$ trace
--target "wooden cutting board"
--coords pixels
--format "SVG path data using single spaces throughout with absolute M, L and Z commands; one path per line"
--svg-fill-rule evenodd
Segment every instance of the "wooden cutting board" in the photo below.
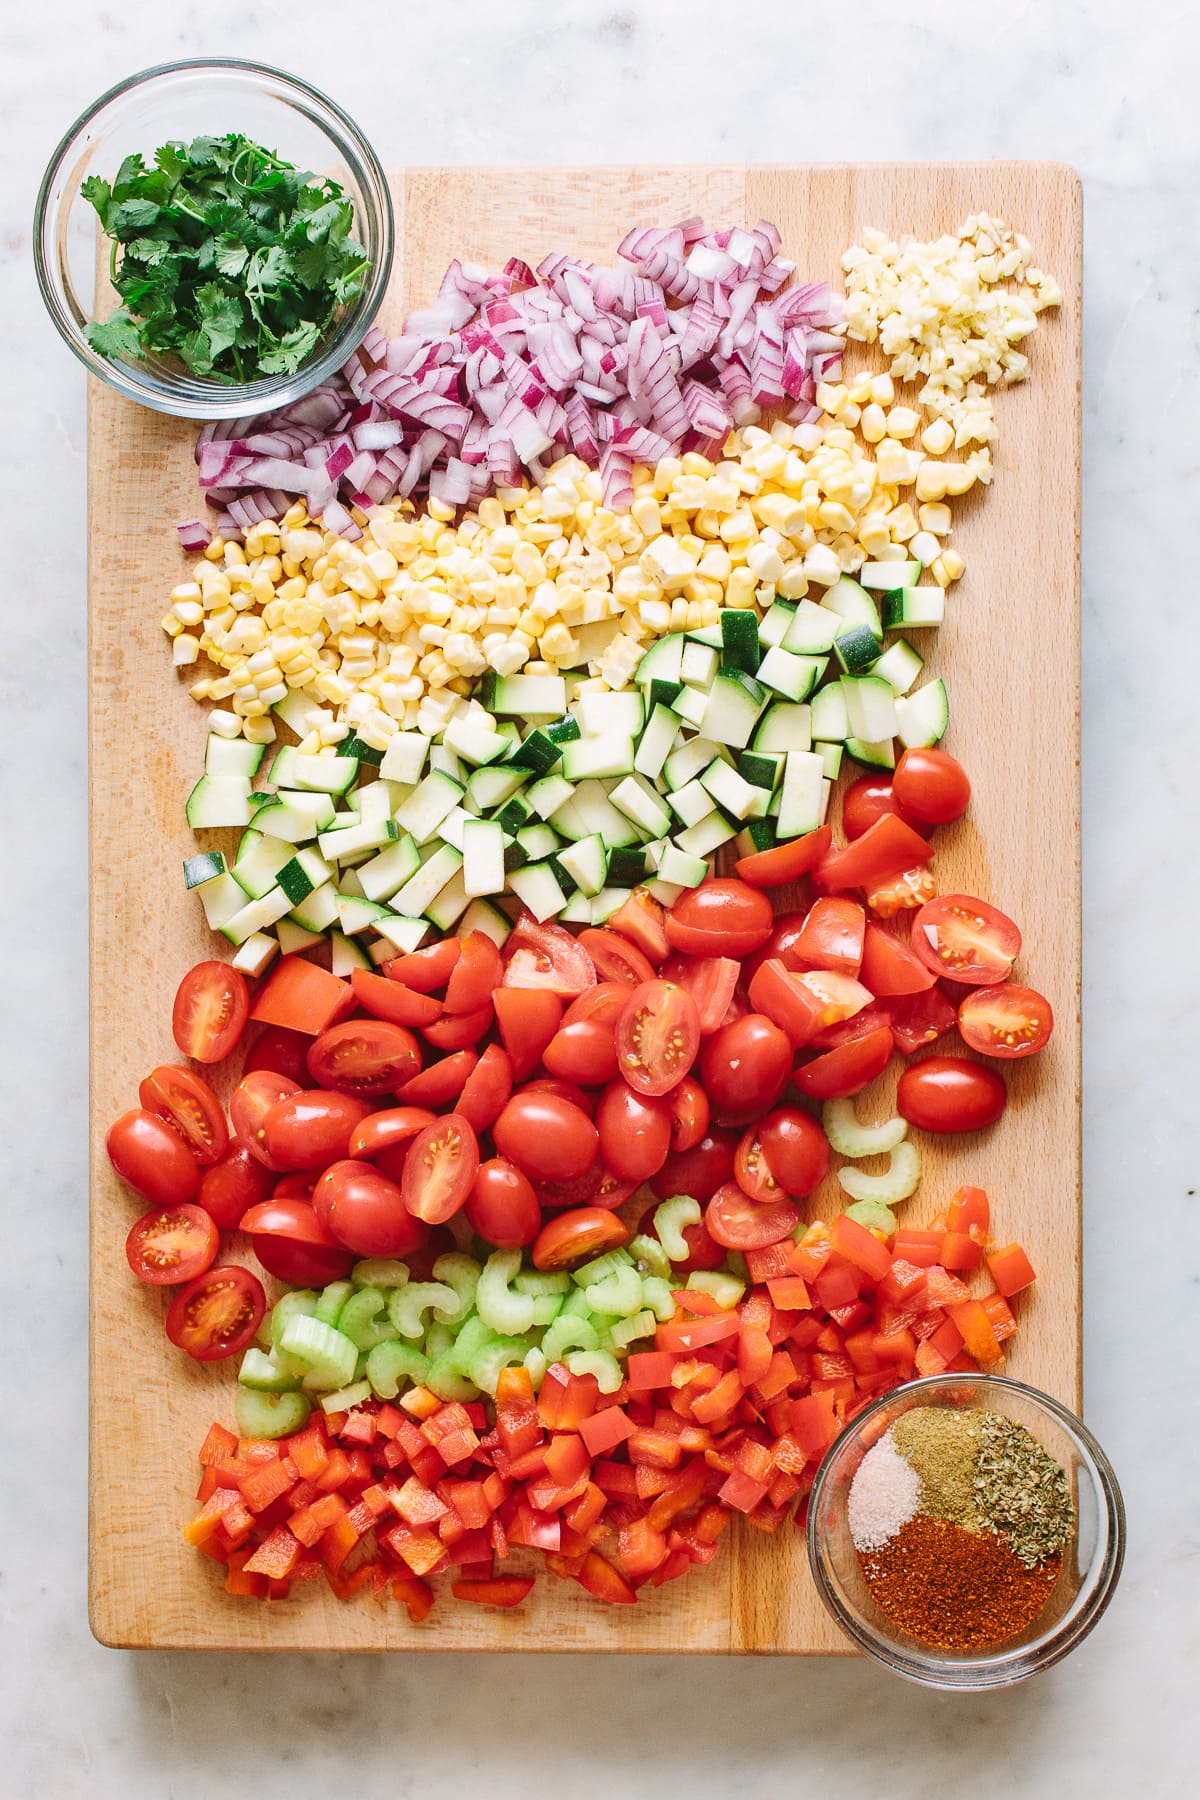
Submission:
M 969 767 L 975 793 L 968 819 L 937 834 L 938 885 L 980 894 L 1014 915 L 1024 929 L 1023 977 L 1052 996 L 1058 1029 L 1046 1054 L 1009 1072 L 1010 1106 L 1001 1127 L 982 1139 L 921 1140 L 926 1173 L 909 1215 L 919 1224 L 964 1180 L 989 1189 L 999 1232 L 1025 1242 L 1041 1275 L 1026 1297 L 1008 1371 L 1078 1406 L 1080 1398 L 1080 1278 L 1078 612 L 1081 197 L 1077 177 L 1061 164 L 417 170 L 393 177 L 398 249 L 385 326 L 431 298 L 452 255 L 498 266 L 512 253 L 534 262 L 554 248 L 610 260 L 626 227 L 700 214 L 716 224 L 774 219 L 802 277 L 837 277 L 841 252 L 866 225 L 930 238 L 980 209 L 1012 220 L 1061 283 L 1065 302 L 1032 339 L 1033 380 L 999 397 L 995 486 L 956 510 L 956 537 L 970 568 L 951 596 L 930 666 L 947 677 L 953 714 L 947 743 Z M 157 1062 L 174 1059 L 169 1007 L 180 976 L 215 948 L 179 871 L 191 844 L 182 803 L 200 769 L 206 720 L 172 670 L 160 619 L 183 567 L 173 523 L 199 511 L 189 426 L 137 408 L 94 383 L 89 396 L 92 1039 L 90 1606 L 94 1634 L 112 1647 L 268 1649 L 475 1649 L 843 1653 L 849 1648 L 825 1617 L 808 1578 L 803 1533 L 788 1526 L 775 1538 L 735 1527 L 710 1570 L 644 1596 L 634 1610 L 603 1608 L 574 1584 L 545 1579 L 515 1615 L 442 1601 L 422 1627 L 365 1596 L 343 1606 L 322 1588 L 269 1606 L 225 1596 L 218 1569 L 180 1542 L 197 1483 L 196 1450 L 212 1417 L 232 1420 L 233 1370 L 193 1365 L 163 1337 L 167 1298 L 131 1278 L 121 1246 L 139 1205 L 111 1174 L 102 1146 L 107 1123 L 136 1101 L 138 1079 Z M 807 1214 L 828 1217 L 839 1191 L 831 1176 Z M 865 1117 L 891 1100 L 892 1078 L 861 1102 Z

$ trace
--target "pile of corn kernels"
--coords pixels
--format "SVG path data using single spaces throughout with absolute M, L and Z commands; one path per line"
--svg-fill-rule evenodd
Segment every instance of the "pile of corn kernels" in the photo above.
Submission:
M 946 430 L 936 421 L 921 434 L 914 409 L 897 404 L 890 376 L 867 374 L 820 391 L 829 416 L 815 424 L 749 427 L 731 437 L 718 464 L 694 453 L 634 471 L 634 501 L 626 514 L 603 507 L 598 473 L 572 457 L 555 464 L 541 489 L 501 489 L 455 526 L 448 508 L 432 503 L 419 516 L 404 502 L 361 515 L 363 537 L 352 543 L 310 523 L 301 505 L 247 532 L 244 543 L 214 541 L 187 581 L 174 588 L 163 628 L 173 637 L 175 666 L 190 666 L 203 656 L 219 670 L 192 685 L 193 698 L 223 703 L 213 727 L 271 742 L 270 709 L 295 688 L 312 692 L 305 749 L 335 746 L 352 731 L 380 750 L 398 729 L 440 734 L 484 671 L 544 673 L 587 665 L 586 687 L 619 689 L 629 682 L 649 641 L 665 632 L 711 625 L 722 607 L 766 608 L 776 596 L 796 600 L 873 560 L 916 558 L 943 588 L 962 575 L 964 560 L 945 542 L 953 521 L 945 499 L 991 477 L 983 451 L 962 462 L 940 462 Z M 852 427 L 882 418 L 883 436 L 863 443 Z

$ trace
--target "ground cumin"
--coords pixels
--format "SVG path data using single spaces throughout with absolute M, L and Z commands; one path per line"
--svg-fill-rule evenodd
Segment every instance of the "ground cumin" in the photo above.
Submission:
M 1043 1608 L 1061 1568 L 1061 1555 L 1050 1556 L 1035 1569 L 1027 1568 L 1002 1539 L 989 1531 L 967 1531 L 960 1525 L 918 1514 L 881 1548 L 860 1554 L 861 1565 L 873 1597 L 890 1622 L 921 1642 L 942 1650 L 984 1649 L 1001 1643 L 1024 1630 Z

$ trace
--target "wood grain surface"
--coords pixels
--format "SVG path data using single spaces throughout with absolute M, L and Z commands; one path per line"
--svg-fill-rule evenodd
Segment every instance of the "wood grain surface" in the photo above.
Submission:
M 1075 173 L 1058 164 L 416 170 L 393 177 L 398 255 L 384 325 L 430 299 L 452 254 L 493 265 L 561 248 L 611 261 L 625 227 L 701 214 L 716 224 L 773 218 L 803 277 L 836 276 L 841 252 L 867 224 L 930 238 L 980 209 L 1006 217 L 1031 238 L 1039 262 L 1059 278 L 1065 299 L 1032 339 L 1033 380 L 999 396 L 995 485 L 956 507 L 956 538 L 969 570 L 952 592 L 929 668 L 946 676 L 952 702 L 948 746 L 968 765 L 975 791 L 969 818 L 937 833 L 938 886 L 981 894 L 1017 918 L 1025 935 L 1019 972 L 1053 999 L 1058 1029 L 1046 1054 L 1008 1070 L 1010 1105 L 1001 1126 L 982 1138 L 921 1139 L 925 1175 L 907 1216 L 920 1224 L 965 1180 L 989 1189 L 998 1231 L 1026 1243 L 1041 1279 L 1020 1304 L 1021 1325 L 1007 1371 L 1077 1406 L 1080 1400 L 1080 1266 L 1078 652 L 1080 193 Z M 849 1647 L 824 1615 L 808 1577 L 803 1534 L 790 1526 L 771 1539 L 739 1523 L 709 1570 L 643 1596 L 636 1609 L 604 1608 L 574 1584 L 545 1579 L 516 1614 L 441 1602 L 419 1628 L 398 1608 L 361 1596 L 346 1606 L 302 1583 L 292 1599 L 269 1605 L 225 1596 L 217 1568 L 181 1543 L 198 1476 L 195 1453 L 212 1417 L 232 1418 L 233 1369 L 191 1364 L 162 1334 L 167 1298 L 130 1276 L 122 1242 L 140 1204 L 113 1177 L 103 1150 L 106 1125 L 136 1100 L 138 1079 L 157 1062 L 175 1059 L 169 1012 L 177 981 L 196 960 L 219 953 L 179 875 L 191 843 L 182 803 L 201 766 L 206 720 L 174 673 L 159 621 L 184 565 L 172 524 L 198 511 L 190 425 L 141 410 L 94 383 L 89 394 L 89 521 L 92 1078 L 90 1498 L 90 1618 L 98 1639 L 117 1647 L 846 1653 Z M 806 1207 L 810 1218 L 838 1209 L 833 1176 Z M 859 1103 L 868 1118 L 892 1098 L 892 1074 Z

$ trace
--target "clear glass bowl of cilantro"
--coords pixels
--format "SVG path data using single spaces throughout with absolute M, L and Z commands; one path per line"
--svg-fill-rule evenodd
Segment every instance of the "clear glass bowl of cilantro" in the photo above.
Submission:
M 138 74 L 100 98 L 62 140 L 42 180 L 35 223 L 35 256 L 42 295 L 61 335 L 93 374 L 119 392 L 155 410 L 196 419 L 235 418 L 270 411 L 316 388 L 351 356 L 379 311 L 391 270 L 394 226 L 386 176 L 371 146 L 340 108 L 294 76 L 243 61 L 198 61 L 167 65 Z

